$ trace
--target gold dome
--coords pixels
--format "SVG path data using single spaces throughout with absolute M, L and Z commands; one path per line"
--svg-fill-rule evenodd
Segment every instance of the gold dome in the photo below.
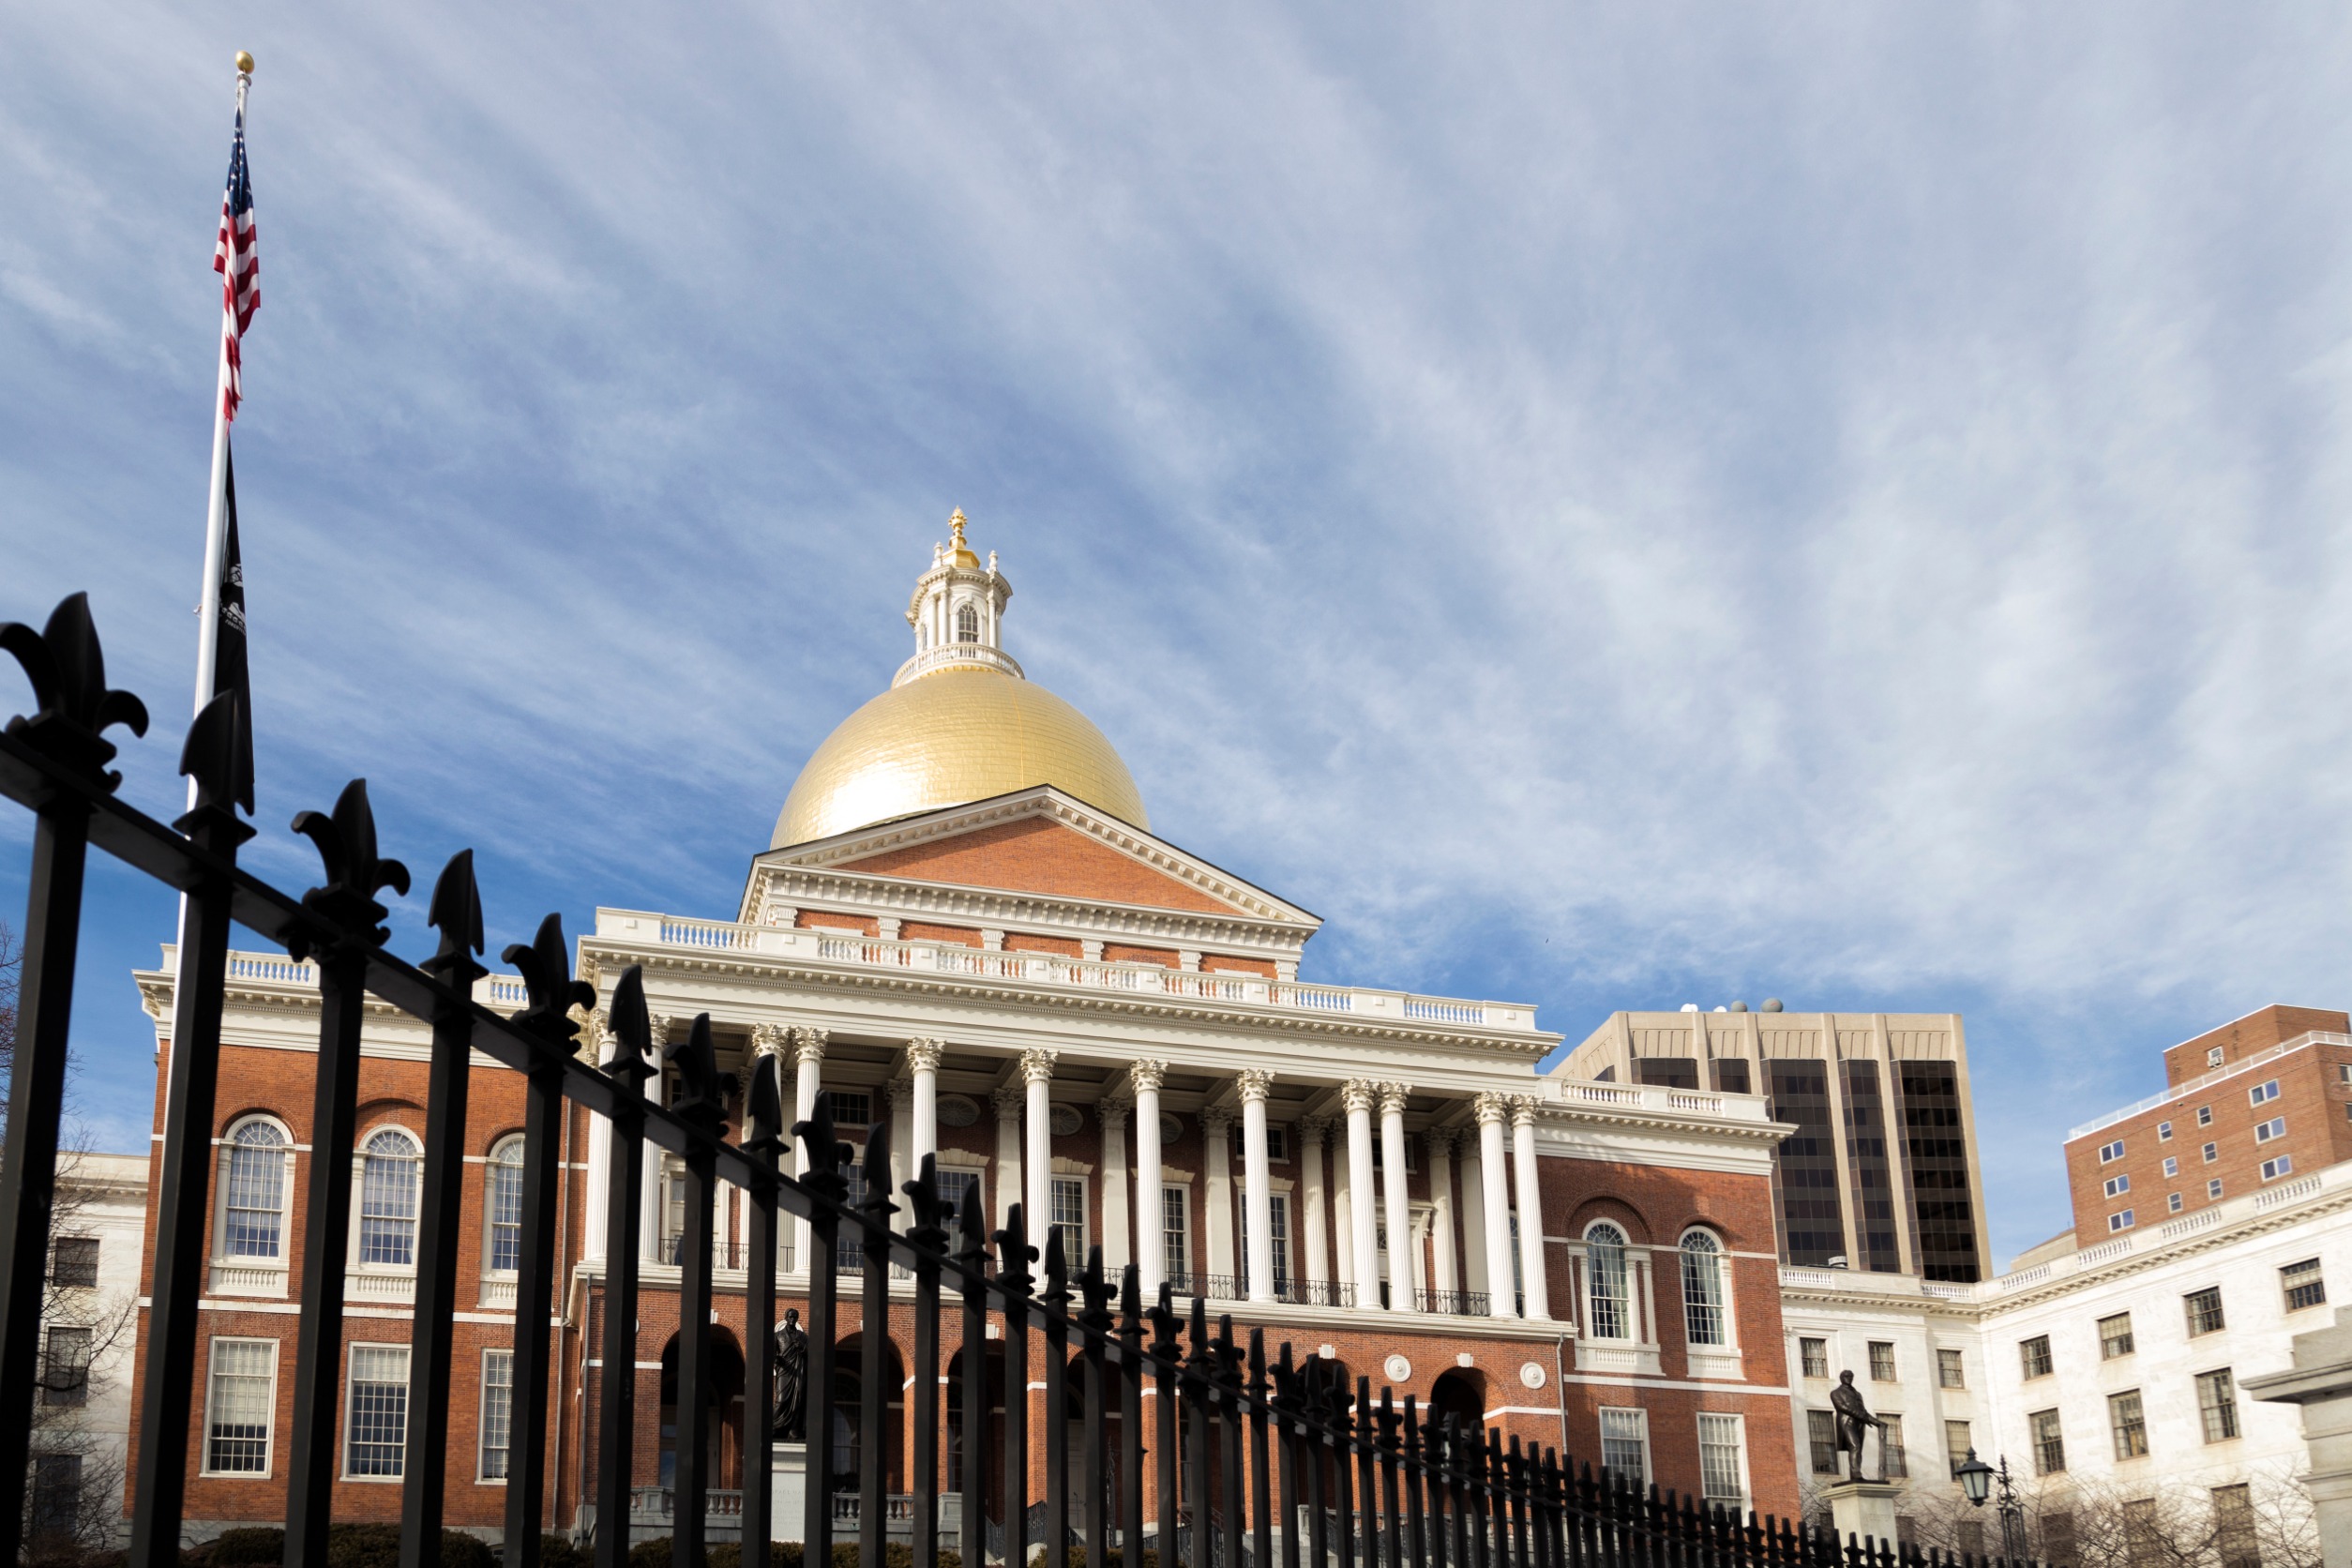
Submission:
M 892 686 L 851 715 L 820 745 L 793 784 L 770 846 L 783 848 L 914 814 L 1048 784 L 1138 828 L 1150 825 L 1131 772 L 1098 729 L 1068 702 L 1027 679 L 985 667 L 940 670 Z

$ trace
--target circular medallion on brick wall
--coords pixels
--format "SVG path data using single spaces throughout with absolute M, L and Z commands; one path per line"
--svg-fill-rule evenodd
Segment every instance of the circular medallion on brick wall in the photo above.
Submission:
M 1077 1108 L 1065 1105 L 1056 1105 L 1051 1108 L 1050 1123 L 1052 1134 L 1056 1137 L 1066 1137 L 1076 1134 L 1082 1126 L 1082 1115 Z
M 1393 1383 L 1403 1383 L 1409 1381 L 1412 1375 L 1411 1364 L 1404 1355 L 1393 1354 L 1386 1358 L 1383 1364 L 1383 1371 Z
M 1537 1363 L 1530 1361 L 1523 1364 L 1519 1371 L 1520 1380 L 1525 1386 L 1530 1389 L 1540 1389 L 1545 1385 L 1546 1379 L 1545 1370 Z
M 972 1126 L 978 1122 L 980 1114 L 979 1106 L 972 1098 L 959 1094 L 946 1094 L 939 1096 L 936 1107 L 937 1121 L 941 1125 L 958 1128 Z

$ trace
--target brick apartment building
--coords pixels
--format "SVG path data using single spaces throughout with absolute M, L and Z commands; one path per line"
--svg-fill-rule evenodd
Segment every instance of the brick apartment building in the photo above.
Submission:
M 577 961 L 605 1000 L 625 966 L 641 965 L 658 1042 L 710 1014 L 724 1070 L 775 1054 L 804 1116 L 825 1094 L 844 1129 L 890 1121 L 896 1181 L 927 1153 L 955 1194 L 976 1183 L 992 1216 L 1019 1202 L 1080 1257 L 1092 1246 L 1281 1344 L 1578 1458 L 1614 1464 L 1686 1493 L 1787 1514 L 1799 1499 L 1783 1350 L 1773 1153 L 1785 1133 L 1762 1095 L 1720 1086 L 1535 1075 L 1557 1042 L 1524 1005 L 1300 983 L 1297 964 L 1317 917 L 1154 835 L 1124 762 L 1082 715 L 1027 680 L 1000 642 L 1009 582 L 964 545 L 960 516 L 908 605 L 916 650 L 889 689 L 850 716 L 808 761 L 731 919 L 602 909 Z M 399 1505 L 429 1039 L 424 1026 L 387 1010 L 368 1016 L 354 1149 L 315 1150 L 308 1122 L 319 1010 L 315 971 L 279 956 L 231 958 L 205 1326 L 200 1343 L 188 1515 L 210 1526 L 282 1519 L 296 1287 L 306 1267 L 340 1267 L 349 1305 L 337 1516 L 389 1520 Z M 511 1073 L 477 1066 L 469 1114 L 459 1348 L 447 1473 L 449 1522 L 495 1535 L 503 1510 L 521 1083 Z M 565 1128 L 550 1529 L 591 1527 L 610 1150 L 596 1119 L 573 1107 Z M 677 1171 L 649 1159 L 641 1190 L 646 1297 L 639 1318 L 635 1530 L 667 1530 L 675 1379 Z M 714 1538 L 725 1539 L 741 1455 L 742 1394 L 769 1330 L 745 1320 L 744 1214 L 721 1192 Z M 943 1389 L 943 1476 L 913 1477 L 905 1417 L 912 1307 L 868 1325 L 852 1295 L 840 1307 L 845 1346 L 890 1334 L 890 1492 L 958 1484 L 959 1382 Z M 355 1161 L 352 1255 L 323 1262 L 299 1256 L 309 1160 Z M 850 1437 L 859 1413 L 856 1354 L 810 1411 Z M 174 955 L 138 979 L 167 1053 Z M 806 1304 L 805 1244 L 785 1239 L 778 1310 Z M 492 1006 L 519 1005 L 519 983 L 493 975 L 477 991 Z

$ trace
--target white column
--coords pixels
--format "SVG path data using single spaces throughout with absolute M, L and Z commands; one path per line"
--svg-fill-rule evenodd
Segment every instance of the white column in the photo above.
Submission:
M 1453 1130 L 1430 1128 L 1424 1136 L 1428 1164 L 1428 1181 L 1432 1199 L 1431 1247 L 1434 1262 L 1433 1290 L 1450 1294 L 1458 1290 L 1455 1257 L 1452 1153 L 1455 1136 Z
M 1411 1262 L 1413 1244 L 1408 1182 L 1408 1152 L 1403 1123 L 1409 1090 L 1403 1083 L 1387 1083 L 1380 1086 L 1381 1134 L 1384 1178 L 1382 1182 L 1387 1230 L 1390 1241 L 1390 1309 L 1400 1313 L 1417 1310 Z
M 650 1144 L 644 1151 L 641 1168 L 641 1259 L 657 1262 L 661 1247 L 663 1152 Z M 652 1012 L 649 1016 L 650 1057 L 656 1070 L 643 1080 L 643 1097 L 656 1106 L 662 1102 L 663 1076 L 661 1071 L 670 1023 L 670 1016 Z
M 1421 1300 L 1421 1293 L 1430 1289 L 1423 1244 L 1429 1231 L 1434 1216 L 1430 1212 L 1425 1211 L 1412 1218 L 1413 1232 L 1410 1253 L 1411 1283 L 1416 1304 Z
M 1244 1184 L 1244 1244 L 1248 1264 L 1248 1299 L 1256 1303 L 1275 1301 L 1266 1103 L 1272 1080 L 1270 1072 L 1252 1068 L 1237 1074 L 1237 1085 L 1243 1103 Z
M 1516 1318 L 1513 1274 L 1509 1198 L 1506 1191 L 1504 1123 L 1511 1111 L 1506 1095 L 1481 1093 L 1473 1103 L 1479 1126 L 1481 1172 L 1490 1314 L 1494 1318 Z
M 912 1154 L 913 1116 L 912 1111 L 913 1084 L 911 1078 L 899 1078 L 889 1080 L 883 1088 L 890 1113 L 890 1161 L 892 1199 L 903 1210 L 906 1205 L 901 1194 L 904 1186 L 912 1178 L 914 1166 Z
M 1207 1109 L 1201 1114 L 1205 1149 L 1204 1203 L 1208 1257 L 1206 1273 L 1229 1279 L 1237 1274 L 1235 1263 L 1229 1141 L 1230 1113 L 1220 1109 Z
M 938 1124 L 937 1116 L 938 1073 L 943 1053 L 943 1042 L 931 1038 L 914 1038 L 907 1044 L 907 1065 L 913 1078 L 912 1128 L 910 1157 L 918 1170 L 924 1155 L 935 1155 L 938 1150 Z
M 1366 1080 L 1352 1080 L 1343 1086 L 1342 1096 L 1348 1114 L 1349 1168 L 1349 1176 L 1354 1274 L 1359 1306 L 1377 1308 L 1380 1304 L 1379 1282 L 1377 1196 L 1374 1180 L 1372 1112 L 1378 1098 L 1378 1085 Z
M 1024 1201 L 1021 1119 L 1026 1095 L 1022 1088 L 1007 1085 L 994 1091 L 990 1099 L 998 1118 L 998 1141 L 995 1202 L 996 1229 L 1003 1229 L 1008 1224 L 1012 1206 Z
M 1462 1157 L 1460 1175 L 1461 1218 L 1460 1230 L 1464 1259 L 1464 1289 L 1474 1293 L 1486 1293 L 1489 1289 L 1483 1170 L 1479 1137 L 1473 1129 L 1463 1134 L 1460 1143 Z
M 1324 1169 L 1324 1140 L 1331 1122 L 1325 1117 L 1304 1117 L 1296 1126 L 1302 1166 L 1301 1227 L 1304 1253 L 1304 1276 L 1309 1287 L 1309 1300 L 1323 1305 L 1322 1292 L 1313 1288 L 1324 1286 L 1328 1280 L 1326 1205 L 1328 1201 Z
M 1101 1242 L 1107 1280 L 1117 1280 L 1119 1271 L 1131 1262 L 1127 1159 L 1125 1150 L 1125 1123 L 1132 1106 L 1127 1099 L 1113 1094 L 1097 1103 L 1096 1113 L 1101 1134 Z
M 602 1259 L 606 1253 L 608 1195 L 612 1159 L 612 1124 L 604 1117 L 591 1117 L 586 1183 L 586 1214 L 581 1256 L 590 1259 Z M 600 1066 L 611 1052 L 607 1011 L 599 1008 L 591 1012 L 585 1045 L 593 1063 Z
M 1136 1125 L 1136 1234 L 1139 1289 L 1147 1305 L 1155 1304 L 1165 1273 L 1162 1236 L 1162 1131 L 1159 1094 L 1165 1072 L 1164 1063 L 1140 1059 L 1131 1063 L 1129 1075 L 1134 1096 Z
M 1050 1089 L 1055 1052 L 1033 1048 L 1021 1053 L 1020 1069 L 1026 1088 L 1025 1227 L 1031 1244 L 1037 1246 L 1042 1260 L 1045 1237 L 1051 1221 Z M 1067 1260 L 1074 1267 L 1082 1266 L 1083 1259 Z
M 1651 1253 L 1646 1248 L 1633 1259 L 1636 1288 L 1639 1294 L 1644 1345 L 1658 1345 L 1655 1311 L 1655 1298 Z
M 1339 1135 L 1334 1139 L 1333 1225 L 1335 1279 L 1344 1287 L 1353 1288 L 1356 1265 L 1352 1196 L 1354 1189 L 1352 1153 L 1344 1119 L 1334 1123 Z
M 1535 1099 L 1530 1095 L 1513 1096 L 1511 1109 L 1514 1131 L 1514 1161 L 1518 1205 L 1521 1256 L 1527 1317 L 1531 1319 L 1549 1319 L 1545 1264 L 1544 1225 L 1534 1135 Z
M 795 1072 L 793 1125 L 814 1119 L 821 1087 L 822 1064 L 829 1036 L 822 1029 L 794 1028 L 791 1033 Z M 793 1271 L 805 1273 L 809 1265 L 810 1232 L 807 1220 L 795 1217 L 792 1228 L 794 1242 Z M 805 1176 L 808 1168 L 806 1145 L 796 1135 L 787 1131 L 792 1146 L 793 1169 L 796 1176 Z

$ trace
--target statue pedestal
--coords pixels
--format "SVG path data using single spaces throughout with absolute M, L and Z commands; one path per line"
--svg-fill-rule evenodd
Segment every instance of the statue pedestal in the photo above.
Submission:
M 1896 1500 L 1902 1488 L 1884 1482 L 1846 1480 L 1822 1487 L 1822 1494 L 1831 1505 L 1833 1525 L 1842 1544 L 1857 1537 L 1872 1539 L 1891 1548 L 1897 1543 Z
M 776 1541 L 799 1543 L 805 1540 L 807 1481 L 807 1448 L 804 1442 L 776 1441 L 772 1445 L 771 1532 Z

